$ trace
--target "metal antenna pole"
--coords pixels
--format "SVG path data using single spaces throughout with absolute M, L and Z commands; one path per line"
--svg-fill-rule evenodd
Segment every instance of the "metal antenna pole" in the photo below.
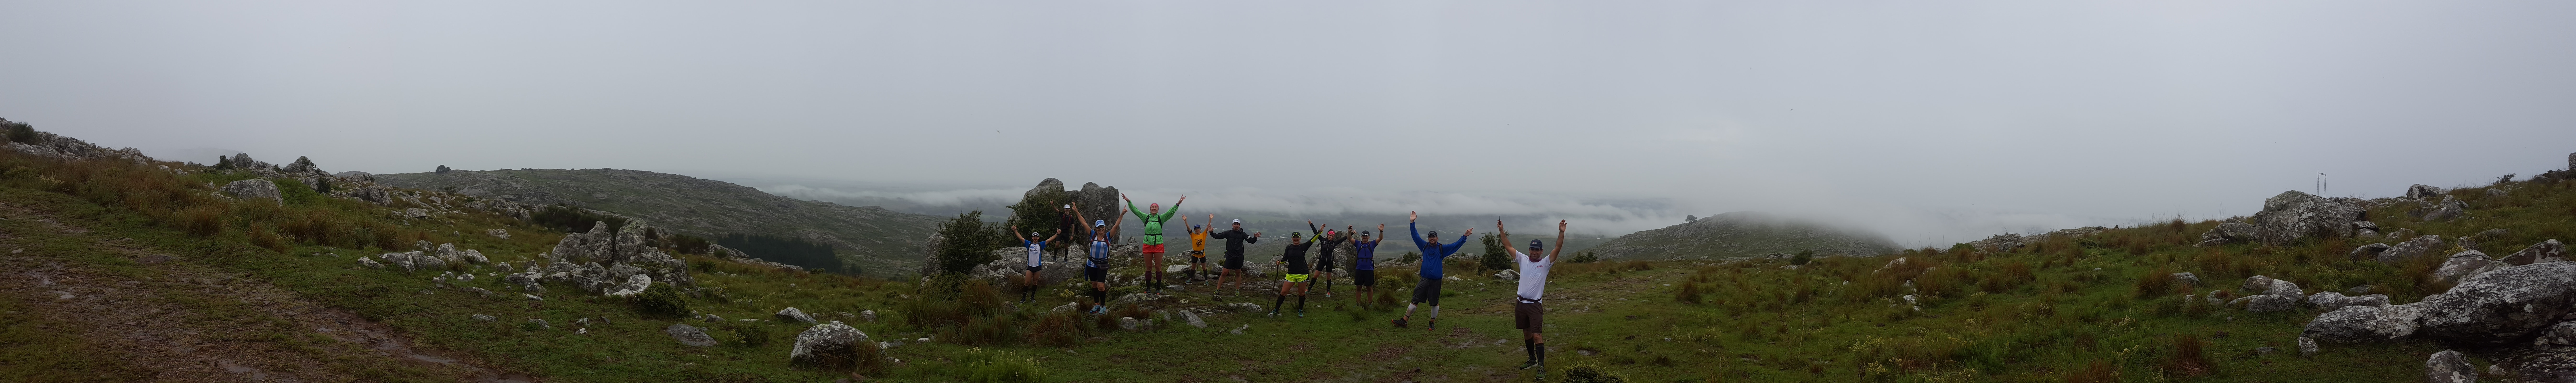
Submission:
M 2319 172 L 2321 173 L 2316 173 L 2316 187 L 2320 196 L 2324 196 L 2329 195 L 2328 187 L 2329 185 L 2329 178 L 2328 174 Z

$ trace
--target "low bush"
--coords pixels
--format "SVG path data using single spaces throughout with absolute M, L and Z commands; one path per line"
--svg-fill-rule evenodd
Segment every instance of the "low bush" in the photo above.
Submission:
M 687 301 L 677 292 L 676 288 L 664 283 L 653 283 L 646 290 L 633 296 L 631 303 L 644 317 L 670 319 L 687 317 L 690 313 Z

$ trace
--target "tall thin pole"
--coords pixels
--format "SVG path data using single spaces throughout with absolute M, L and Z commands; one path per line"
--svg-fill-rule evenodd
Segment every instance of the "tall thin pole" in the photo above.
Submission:
M 2328 188 L 2330 184 L 2328 174 L 2319 172 L 2316 178 L 2316 188 L 2320 196 L 2330 196 Z

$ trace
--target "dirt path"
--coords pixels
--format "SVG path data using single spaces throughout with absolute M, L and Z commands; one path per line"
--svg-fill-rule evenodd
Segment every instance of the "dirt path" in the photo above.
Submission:
M 103 238 L 77 226 L 61 223 L 29 207 L 0 201 L 0 263 L 0 289 L 45 322 L 65 325 L 47 329 L 77 336 L 87 347 L 109 351 L 94 357 L 120 358 L 144 371 L 148 381 L 189 382 L 332 382 L 401 380 L 527 382 L 535 379 L 485 368 L 469 358 L 414 345 L 403 333 L 345 311 L 324 306 L 248 276 L 186 261 L 181 257 L 120 238 Z M 136 262 L 133 268 L 96 264 L 96 254 L 104 253 Z M 83 256 L 59 250 L 66 239 L 90 248 Z

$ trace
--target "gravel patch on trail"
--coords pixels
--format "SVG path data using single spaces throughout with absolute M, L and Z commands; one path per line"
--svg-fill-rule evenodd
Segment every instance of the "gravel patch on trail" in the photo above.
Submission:
M 76 327 L 64 330 L 100 350 L 116 350 L 95 357 L 127 359 L 150 373 L 149 381 L 197 382 L 202 381 L 375 381 L 369 376 L 389 372 L 402 365 L 414 367 L 400 373 L 427 373 L 422 378 L 449 381 L 516 382 L 535 380 L 486 368 L 469 357 L 418 346 L 402 333 L 349 312 L 321 305 L 243 273 L 233 273 L 187 261 L 188 257 L 164 252 L 126 239 L 89 237 L 90 231 L 45 217 L 29 207 L 0 201 L 0 281 L 0 293 L 24 303 L 38 317 Z M 33 245 L 41 243 L 59 247 L 66 238 L 136 262 L 130 267 L 103 267 Z

